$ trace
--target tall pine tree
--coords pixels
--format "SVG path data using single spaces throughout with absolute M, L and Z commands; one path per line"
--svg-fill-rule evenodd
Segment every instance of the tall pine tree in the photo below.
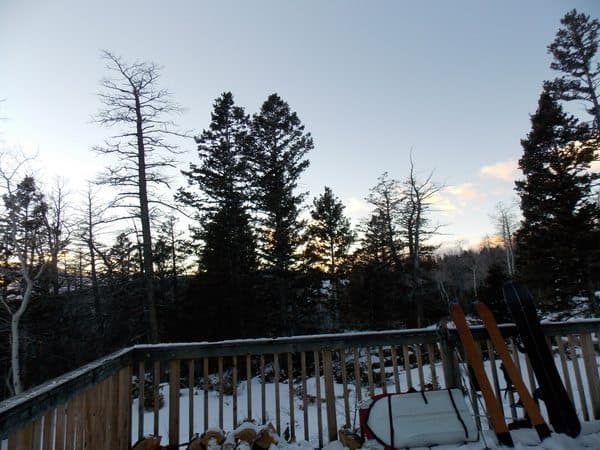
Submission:
M 299 217 L 301 206 L 306 194 L 296 192 L 300 175 L 310 166 L 306 155 L 314 147 L 311 135 L 304 131 L 304 126 L 295 112 L 291 111 L 290 106 L 276 94 L 271 94 L 263 104 L 259 113 L 253 116 L 251 128 L 252 134 L 252 169 L 254 176 L 257 206 L 259 213 L 260 232 L 259 251 L 264 267 L 274 275 L 278 288 L 277 297 L 284 329 L 290 330 L 286 325 L 292 305 L 290 291 L 290 276 L 300 257 L 298 249 L 302 241 L 303 222 Z
M 248 153 L 249 135 L 248 130 L 249 118 L 241 107 L 235 106 L 232 92 L 226 92 L 215 100 L 210 126 L 197 137 L 199 164 L 190 164 L 190 170 L 184 172 L 191 186 L 197 186 L 199 191 L 182 190 L 179 194 L 180 201 L 196 209 L 199 226 L 196 230 L 196 238 L 201 240 L 200 265 L 208 279 L 206 284 L 215 288 L 207 293 L 208 301 L 217 301 L 224 309 L 235 315 L 240 322 L 239 326 L 243 326 L 243 312 L 246 307 L 246 285 L 249 276 L 256 268 L 255 238 L 251 226 L 250 208 L 248 190 L 249 178 Z
M 516 182 L 516 189 L 521 199 L 523 222 L 517 233 L 518 256 L 517 263 L 520 276 L 545 299 L 566 306 L 572 295 L 587 291 L 590 259 L 589 253 L 599 244 L 590 246 L 589 239 L 593 233 L 597 207 L 590 197 L 593 182 L 596 177 L 589 169 L 594 157 L 595 146 L 590 145 L 588 127 L 579 123 L 575 117 L 566 114 L 546 86 L 540 97 L 536 113 L 531 116 L 532 131 L 522 140 L 523 156 L 518 162 L 525 178 Z

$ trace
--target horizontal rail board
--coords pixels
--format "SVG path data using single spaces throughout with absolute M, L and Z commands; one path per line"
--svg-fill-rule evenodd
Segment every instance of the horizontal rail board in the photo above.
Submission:
M 402 345 L 407 344 L 430 344 L 439 341 L 439 337 L 435 329 L 409 329 L 405 330 L 397 330 L 314 335 L 290 337 L 229 340 L 214 342 L 164 344 L 148 345 L 138 345 L 134 347 L 134 360 L 138 361 L 146 359 L 153 360 L 193 359 L 222 356 L 222 357 L 281 353 L 292 353 L 306 351 L 325 350 L 332 350 L 357 347 Z M 588 319 L 558 323 L 543 323 L 544 332 L 546 336 L 577 334 L 588 332 L 595 332 L 600 330 L 600 319 Z M 515 324 L 501 324 L 499 327 L 504 337 L 510 337 L 518 334 Z M 473 336 L 478 340 L 485 340 L 489 337 L 483 326 L 471 326 Z M 454 330 L 450 329 L 450 334 L 456 336 Z
M 413 329 L 409 330 L 334 334 L 302 336 L 285 338 L 268 338 L 241 340 L 232 340 L 213 342 L 146 345 L 138 345 L 134 347 L 134 357 L 136 361 L 143 359 L 159 360 L 182 359 L 195 359 L 207 357 L 223 357 L 234 356 L 285 353 L 293 353 L 305 351 L 323 351 L 354 347 L 383 346 L 410 344 L 421 344 L 433 343 L 439 340 L 436 330 L 430 329 Z
M 108 356 L 90 363 L 74 371 L 65 374 L 0 403 L 0 439 L 7 438 L 9 433 L 26 423 L 39 418 L 52 409 L 64 403 L 70 398 L 90 387 L 95 385 L 132 363 L 133 348 L 132 347 L 115 352 Z

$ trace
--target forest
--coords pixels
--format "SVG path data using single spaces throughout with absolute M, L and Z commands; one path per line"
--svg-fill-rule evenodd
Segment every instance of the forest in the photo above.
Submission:
M 268 96 L 258 111 L 250 112 L 236 103 L 233 92 L 223 92 L 213 101 L 210 122 L 199 124 L 203 131 L 192 137 L 179 129 L 175 120 L 181 108 L 161 82 L 161 68 L 153 62 L 132 62 L 108 50 L 102 53 L 106 66 L 94 118 L 98 127 L 105 127 L 110 137 L 92 150 L 106 166 L 101 176 L 89 182 L 86 192 L 69 193 L 64 180 L 49 180 L 30 169 L 36 157 L 0 145 L 0 353 L 1 399 L 120 348 L 137 343 L 211 341 L 223 339 L 431 326 L 448 315 L 448 301 L 457 300 L 467 308 L 475 298 L 489 304 L 501 322 L 508 319 L 502 303 L 502 284 L 509 279 L 520 279 L 532 290 L 541 310 L 565 319 L 575 311 L 586 317 L 600 314 L 600 196 L 597 167 L 600 156 L 600 103 L 599 20 L 574 10 L 565 15 L 549 49 L 556 78 L 540 82 L 541 91 L 537 105 L 531 105 L 530 130 L 521 140 L 520 177 L 514 184 L 519 206 L 498 205 L 493 220 L 498 232 L 479 247 L 441 251 L 438 244 L 442 226 L 433 220 L 436 195 L 443 187 L 432 172 L 421 172 L 413 162 L 381 174 L 365 197 L 373 212 L 353 227 L 340 198 L 326 185 L 314 199 L 301 189 L 301 179 L 318 147 L 298 112 L 276 92 Z M 197 148 L 197 160 L 186 166 L 178 163 L 178 139 Z M 168 174 L 173 168 L 183 175 L 187 186 L 175 190 Z

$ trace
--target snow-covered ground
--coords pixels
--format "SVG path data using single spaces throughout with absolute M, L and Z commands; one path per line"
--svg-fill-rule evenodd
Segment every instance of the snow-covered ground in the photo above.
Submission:
M 582 433 L 576 440 L 564 435 L 555 434 L 541 444 L 535 431 L 528 429 L 511 431 L 517 449 L 600 449 L 600 421 L 582 422 Z M 304 437 L 304 414 L 301 397 L 294 396 L 294 420 L 297 442 L 290 445 L 282 440 L 277 447 L 292 450 L 299 449 L 306 450 L 319 447 L 318 426 L 318 415 L 316 403 L 309 404 L 307 413 L 309 433 L 308 437 Z M 436 446 L 435 449 L 469 449 L 498 448 L 494 434 L 488 428 L 486 416 L 480 415 L 483 432 L 479 442 L 452 446 Z M 574 403 L 580 417 L 583 417 L 581 399 L 583 397 L 589 410 L 591 409 L 587 380 L 581 359 L 578 358 L 584 391 L 581 397 L 577 389 L 574 366 L 569 363 L 569 373 L 573 391 Z M 189 389 L 182 388 L 180 394 L 180 442 L 188 442 L 189 406 Z M 204 429 L 204 390 L 194 388 L 194 416 L 193 431 L 201 433 Z M 287 382 L 279 382 L 281 428 L 285 429 L 290 424 L 289 388 Z M 166 405 L 159 412 L 159 432 L 164 442 L 168 442 L 169 387 L 165 383 L 162 387 Z M 219 427 L 219 393 L 211 390 L 208 394 L 208 403 L 209 427 Z M 276 420 L 275 405 L 275 385 L 268 382 L 265 386 L 267 419 L 274 424 Z M 251 380 L 253 417 L 261 417 L 261 380 L 257 377 Z M 239 384 L 237 393 L 238 423 L 244 419 L 247 409 L 247 386 L 245 380 Z M 337 425 L 339 429 L 346 421 L 344 412 L 343 385 L 335 383 L 334 387 L 336 396 Z M 223 430 L 233 430 L 233 396 L 224 396 Z M 359 427 L 355 387 L 353 383 L 349 383 L 350 426 Z M 511 421 L 510 397 L 504 394 L 505 382 L 497 360 L 497 370 L 507 422 Z M 324 400 L 321 405 L 321 415 L 323 423 L 323 441 L 329 450 L 341 450 L 339 442 L 327 443 L 326 406 Z M 136 442 L 138 435 L 138 402 L 136 398 L 133 403 L 132 441 Z M 144 434 L 151 434 L 153 430 L 153 411 L 147 411 L 144 415 Z M 399 367 L 401 391 L 406 391 L 408 387 L 406 373 Z M 314 377 L 307 380 L 309 395 L 315 396 L 317 381 Z M 520 363 L 523 370 L 525 383 L 531 389 L 526 370 L 526 360 L 524 355 L 520 355 Z M 440 363 L 435 366 L 438 382 L 444 386 L 443 368 Z M 430 366 L 424 365 L 424 383 L 430 383 L 432 378 Z M 411 372 L 414 387 L 419 389 L 419 377 L 417 368 L 413 368 Z M 382 447 L 375 442 L 367 442 L 363 447 L 377 449 Z M 389 377 L 387 386 L 389 392 L 394 392 L 393 378 Z M 485 363 L 489 378 L 493 380 L 490 363 Z M 362 398 L 368 398 L 368 388 L 362 387 Z M 321 377 L 321 397 L 324 397 L 325 388 Z M 556 362 L 559 372 L 563 372 L 557 355 Z M 478 403 L 479 411 L 484 410 L 480 397 Z M 543 402 L 541 402 L 542 414 L 547 417 Z M 467 380 L 464 366 L 461 371 L 464 380 Z M 376 384 L 375 394 L 381 392 L 380 386 Z M 517 408 L 518 415 L 522 417 L 522 410 Z M 472 412 L 472 404 L 467 400 Z M 372 362 L 376 362 L 375 355 Z

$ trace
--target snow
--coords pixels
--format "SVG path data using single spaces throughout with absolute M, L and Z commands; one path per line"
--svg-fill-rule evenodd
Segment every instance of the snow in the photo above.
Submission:
M 536 432 L 531 429 L 512 430 L 511 434 L 518 450 L 557 449 L 600 449 L 600 421 L 582 422 L 582 434 L 575 440 L 565 435 L 554 434 L 541 443 Z M 307 410 L 309 433 L 308 440 L 304 436 L 304 414 L 301 397 L 295 396 L 293 401 L 295 430 L 298 442 L 290 444 L 281 439 L 276 447 L 283 450 L 306 450 L 319 447 L 317 427 L 318 418 L 316 401 L 309 402 Z M 480 450 L 484 448 L 505 448 L 498 445 L 494 433 L 488 429 L 486 416 L 480 417 L 484 430 L 478 442 L 464 444 L 435 446 L 436 450 Z M 183 387 L 180 392 L 180 442 L 188 442 L 189 400 L 189 389 Z M 278 385 L 280 402 L 281 427 L 282 431 L 290 424 L 289 387 L 285 380 Z M 194 433 L 203 431 L 204 415 L 204 390 L 195 387 L 194 392 Z M 159 434 L 163 436 L 163 442 L 168 442 L 169 385 L 163 383 L 162 388 L 166 405 L 159 411 Z M 211 390 L 208 394 L 209 427 L 219 428 L 219 393 Z M 267 422 L 276 423 L 275 400 L 275 385 L 271 383 L 265 384 Z M 255 418 L 261 416 L 261 386 L 259 376 L 251 379 L 252 399 L 252 413 Z M 238 425 L 243 421 L 247 411 L 247 386 L 245 380 L 238 385 L 237 397 Z M 334 389 L 336 400 L 337 422 L 339 429 L 345 424 L 343 393 L 343 384 L 334 383 Z M 354 384 L 348 383 L 351 426 L 358 427 L 358 406 Z M 233 431 L 232 396 L 224 396 L 223 429 Z M 583 416 L 583 409 L 579 392 L 575 382 L 576 378 L 573 365 L 569 364 L 568 369 L 572 386 L 575 406 L 581 419 Z M 326 406 L 323 400 L 321 406 L 324 444 L 328 450 L 342 450 L 338 441 L 327 444 Z M 504 393 L 505 384 L 500 367 L 500 360 L 496 360 L 496 364 L 504 407 L 505 415 L 510 416 L 509 398 Z M 590 396 L 586 374 L 580 357 L 577 357 L 584 388 L 583 396 L 590 411 Z M 133 401 L 132 428 L 132 441 L 137 440 L 138 420 L 138 399 Z M 153 428 L 153 411 L 147 411 L 144 415 L 144 434 L 152 433 Z M 316 395 L 317 377 L 307 378 L 307 393 L 314 399 Z M 525 384 L 531 389 L 527 372 L 525 355 L 519 354 L 519 362 L 523 370 Z M 399 366 L 401 392 L 408 390 L 406 373 Z M 418 368 L 412 368 L 411 375 L 415 388 L 420 389 Z M 424 365 L 424 385 L 432 381 L 430 365 Z M 435 368 L 439 383 L 444 386 L 442 365 L 438 363 Z M 362 447 L 377 450 L 381 450 L 382 446 L 375 441 L 368 441 Z M 487 360 L 485 364 L 489 379 L 493 380 L 491 367 Z M 388 392 L 394 392 L 394 382 L 388 378 Z M 362 399 L 368 398 L 368 389 L 362 386 Z M 324 397 L 324 381 L 322 376 L 320 382 L 321 397 Z M 558 369 L 562 374 L 562 367 L 558 355 L 555 355 Z M 543 415 L 547 417 L 542 401 L 540 405 Z M 470 401 L 466 398 L 471 414 L 473 413 Z M 376 385 L 376 393 L 381 392 L 380 386 Z M 467 371 L 462 367 L 463 379 Z M 522 411 L 517 408 L 517 414 L 522 415 Z M 507 416 L 507 421 L 513 420 Z

